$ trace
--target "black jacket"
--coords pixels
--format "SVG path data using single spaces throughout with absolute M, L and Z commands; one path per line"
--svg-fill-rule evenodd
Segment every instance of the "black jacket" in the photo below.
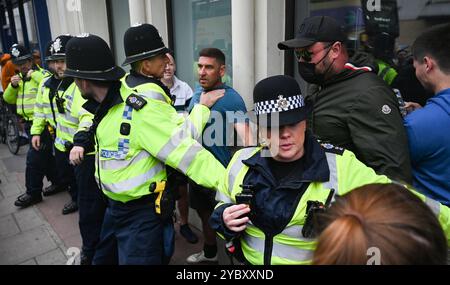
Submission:
M 343 71 L 328 80 L 324 86 L 311 86 L 306 98 L 314 104 L 314 110 L 308 122 L 309 126 L 321 142 L 329 142 L 337 146 L 350 150 L 355 153 L 358 159 L 380 174 L 384 174 L 395 180 L 411 183 L 412 178 L 407 137 L 397 100 L 395 95 L 388 85 L 367 67 L 361 68 L 365 57 L 360 57 L 358 62 L 347 64 Z

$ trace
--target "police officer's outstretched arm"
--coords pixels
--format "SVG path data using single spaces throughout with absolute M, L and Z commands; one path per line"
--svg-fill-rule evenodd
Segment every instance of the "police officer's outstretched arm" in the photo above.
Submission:
M 344 169 L 340 174 L 338 171 L 338 188 L 336 194 L 339 195 L 343 195 L 357 188 L 367 184 L 380 183 L 392 183 L 393 181 L 385 175 L 378 175 L 372 168 L 368 167 L 358 160 L 353 153 L 349 151 L 345 151 L 343 154 L 343 159 L 336 160 L 338 169 Z M 442 227 L 445 234 L 446 234 L 449 246 L 450 246 L 450 209 L 436 201 L 427 197 L 424 195 L 416 191 L 408 185 L 407 188 L 420 198 L 424 202 L 427 204 L 437 217 Z
M 208 188 L 217 189 L 219 181 L 225 170 L 221 163 L 210 153 L 191 137 L 190 133 L 185 124 L 185 120 L 181 119 L 176 113 L 175 109 L 170 105 L 161 101 L 145 98 L 149 101 L 144 108 L 138 112 L 133 113 L 133 120 L 138 123 L 137 128 L 139 129 L 138 136 L 138 144 L 144 149 L 164 163 L 178 170 L 190 178 L 198 184 Z

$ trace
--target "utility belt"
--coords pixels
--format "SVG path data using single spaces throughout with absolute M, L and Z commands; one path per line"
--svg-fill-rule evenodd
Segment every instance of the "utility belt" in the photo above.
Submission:
M 132 200 L 125 203 L 108 198 L 108 204 L 111 206 L 115 205 L 122 206 L 126 205 L 131 207 L 136 206 L 148 205 L 152 206 L 155 202 L 156 198 L 156 195 L 152 194 L 150 194 L 141 197 L 137 199 Z
M 180 184 L 180 180 L 182 177 L 177 171 L 167 166 L 166 165 L 167 181 L 154 182 L 150 184 L 149 190 L 152 194 L 156 196 L 155 201 L 155 211 L 157 215 L 159 215 L 162 220 L 167 220 L 173 217 L 174 214 L 176 201 L 179 197 L 179 193 L 178 188 Z

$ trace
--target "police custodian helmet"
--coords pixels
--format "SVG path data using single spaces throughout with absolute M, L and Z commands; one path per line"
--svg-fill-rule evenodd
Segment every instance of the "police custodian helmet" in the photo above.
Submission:
M 304 120 L 305 120 L 312 110 L 312 105 L 306 102 L 301 93 L 301 90 L 296 80 L 289 76 L 281 75 L 277 75 L 262 80 L 256 84 L 253 92 L 254 108 L 254 112 L 258 120 L 258 125 L 265 127 L 274 127 L 295 124 Z M 278 118 L 273 115 L 277 114 Z
M 50 46 L 50 54 L 46 59 L 47 61 L 60 60 L 65 60 L 66 54 L 65 52 L 68 41 L 73 38 L 72 37 L 71 35 L 60 35 L 54 40 Z
M 160 54 L 164 54 L 169 52 L 169 49 L 166 48 L 162 39 L 157 29 L 153 25 L 149 24 L 139 24 L 129 28 L 125 33 L 124 38 L 124 50 L 125 48 L 126 59 L 122 65 L 130 64 L 144 59 L 153 57 Z
M 95 35 L 85 34 L 71 38 L 66 47 L 66 66 L 65 76 L 84 79 L 102 81 L 117 81 L 125 75 L 125 71 L 121 67 L 116 66 L 114 58 L 108 44 L 101 38 Z
M 27 48 L 22 45 L 18 44 L 13 44 L 11 48 L 10 52 L 12 56 L 12 60 L 13 64 L 15 64 L 19 65 L 24 63 L 28 60 L 32 58 L 32 54 L 31 53 Z

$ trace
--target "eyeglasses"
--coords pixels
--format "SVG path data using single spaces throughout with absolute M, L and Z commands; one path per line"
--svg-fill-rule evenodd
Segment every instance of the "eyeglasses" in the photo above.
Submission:
M 303 57 L 303 60 L 306 62 L 310 62 L 312 59 L 313 54 L 314 56 L 314 52 L 309 51 L 306 49 L 302 49 L 304 50 L 294 50 L 295 55 L 298 61 L 300 61 Z M 320 50 L 315 52 L 316 53 L 317 53 L 330 47 L 335 43 L 331 43 L 327 45 Z

